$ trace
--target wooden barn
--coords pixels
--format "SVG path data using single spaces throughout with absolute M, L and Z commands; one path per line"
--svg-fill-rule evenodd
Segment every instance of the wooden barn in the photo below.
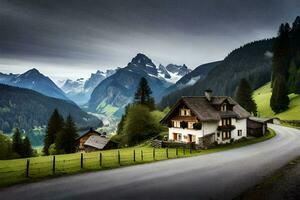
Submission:
M 77 146 L 77 151 L 83 151 L 88 152 L 100 150 L 117 148 L 118 146 L 118 144 L 112 141 L 108 138 L 107 138 L 105 133 L 100 133 L 96 131 L 91 128 L 88 132 L 85 133 L 81 136 L 77 138 L 78 148 Z
M 270 119 L 265 118 L 249 117 L 247 120 L 247 136 L 252 136 L 256 137 L 263 136 L 267 131 L 267 123 L 269 123 L 271 122 Z

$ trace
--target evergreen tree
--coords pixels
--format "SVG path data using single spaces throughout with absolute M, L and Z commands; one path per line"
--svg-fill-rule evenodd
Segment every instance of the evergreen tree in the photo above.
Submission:
M 137 90 L 135 94 L 135 96 L 134 100 L 135 104 L 139 104 L 147 106 L 150 110 L 154 110 L 155 108 L 155 102 L 153 98 L 154 97 L 151 97 L 152 92 L 150 87 L 149 86 L 147 81 L 146 78 L 142 77 L 139 83 Z
M 276 38 L 275 43 L 273 49 L 274 55 L 273 53 L 272 70 L 273 68 L 272 75 L 272 87 L 273 87 L 275 79 L 279 75 L 283 76 L 286 81 L 288 79 L 288 75 L 289 65 L 291 57 L 290 39 L 289 34 L 291 29 L 290 28 L 288 23 L 285 24 L 281 24 L 280 28 L 279 29 L 278 37 Z
M 249 112 L 255 115 L 256 117 L 257 113 L 257 106 L 252 97 L 253 91 L 251 87 L 246 79 L 241 79 L 241 80 L 237 89 L 235 97 L 236 101 L 244 108 Z
M 9 159 L 12 157 L 12 145 L 10 140 L 9 137 L 5 136 L 4 134 L 0 133 L 0 160 L 4 160 Z
M 22 157 L 31 157 L 33 155 L 33 151 L 30 141 L 28 137 L 25 137 L 22 143 Z
M 57 151 L 60 153 L 71 153 L 75 152 L 76 148 L 76 138 L 78 137 L 77 130 L 76 126 L 71 115 L 69 115 L 66 120 L 63 129 L 59 132 L 55 142 Z
M 276 114 L 284 111 L 288 109 L 289 101 L 289 99 L 286 86 L 286 82 L 284 76 L 280 75 L 277 75 L 275 79 L 272 91 L 272 95 L 270 101 L 270 105 L 272 109 Z
M 59 131 L 60 132 L 63 128 L 64 124 L 64 120 L 62 116 L 59 113 L 57 109 L 55 109 L 50 118 L 48 122 L 48 124 L 44 141 L 44 145 L 43 152 L 47 155 L 49 155 L 48 149 L 51 144 L 55 143 L 56 137 Z
M 122 133 L 124 126 L 125 121 L 127 113 L 128 113 L 128 110 L 131 105 L 132 104 L 128 104 L 125 108 L 124 114 L 123 114 L 119 123 L 118 122 L 117 131 L 117 135 L 123 134 Z
M 13 136 L 12 148 L 13 152 L 14 152 L 21 156 L 22 154 L 22 141 L 21 134 L 18 128 L 16 128 Z
M 123 143 L 130 145 L 130 146 L 135 145 L 146 139 L 155 135 L 159 133 L 159 128 L 156 124 L 154 119 L 151 115 L 148 107 L 141 105 L 134 105 L 129 108 L 128 113 L 125 120 L 124 125 L 123 136 L 124 134 Z

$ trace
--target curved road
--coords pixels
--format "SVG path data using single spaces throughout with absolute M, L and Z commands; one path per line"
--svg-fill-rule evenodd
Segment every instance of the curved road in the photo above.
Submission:
M 74 200 L 81 199 L 168 199 L 232 199 L 248 188 L 260 182 L 263 178 L 282 166 L 300 154 L 300 131 L 295 129 L 288 128 L 270 124 L 269 126 L 276 131 L 277 136 L 267 141 L 236 149 L 200 156 L 188 158 L 171 160 L 110 170 L 57 178 L 39 182 L 14 186 L 0 190 L 0 194 L 1 200 L 12 199 L 17 200 L 36 199 L 40 200 L 47 199 L 70 199 Z

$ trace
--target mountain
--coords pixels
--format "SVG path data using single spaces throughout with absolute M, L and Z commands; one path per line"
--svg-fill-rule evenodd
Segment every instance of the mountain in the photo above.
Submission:
M 170 64 L 165 67 L 164 66 L 160 64 L 158 68 L 158 76 L 164 79 L 168 82 L 173 83 L 175 83 L 181 78 L 187 74 L 191 72 L 191 68 L 190 70 L 185 64 L 181 65 Z
M 35 143 L 41 143 L 43 137 L 43 133 L 38 139 L 32 134 L 34 127 L 42 127 L 47 125 L 47 122 L 54 109 L 57 108 L 61 114 L 65 117 L 69 114 L 71 114 L 77 126 L 81 129 L 92 127 L 97 127 L 102 126 L 102 121 L 95 117 L 81 110 L 78 106 L 71 102 L 60 99 L 49 97 L 32 90 L 21 88 L 0 84 L 0 129 L 5 133 L 10 133 L 12 129 L 17 127 L 27 132 Z
M 212 89 L 215 95 L 224 95 L 233 96 L 236 88 L 241 79 L 245 77 L 251 85 L 253 89 L 255 89 L 270 81 L 271 73 L 272 47 L 275 39 L 268 39 L 266 40 L 262 40 L 249 43 L 231 52 L 221 63 L 216 66 L 209 72 L 205 78 L 197 81 L 194 85 L 183 88 L 179 90 L 173 92 L 163 97 L 159 105 L 162 108 L 173 105 L 181 96 L 203 95 L 204 91 L 209 88 Z
M 221 64 L 222 61 L 215 61 L 217 62 L 213 62 L 201 65 L 197 67 L 192 71 L 189 73 L 188 73 L 181 78 L 174 84 L 167 88 L 163 93 L 165 95 L 170 93 L 170 92 L 178 90 L 188 86 L 194 85 L 197 81 L 204 79 L 210 71 L 218 65 Z
M 115 114 L 113 115 L 119 116 L 121 115 L 125 106 L 132 101 L 135 92 L 139 82 L 142 77 L 146 78 L 153 93 L 153 97 L 158 100 L 163 90 L 172 84 L 160 75 L 161 69 L 157 68 L 150 58 L 143 54 L 139 53 L 130 61 L 126 67 L 118 69 L 116 73 L 102 81 L 95 89 L 92 93 L 89 103 L 89 109 L 94 112 L 103 113 L 110 115 Z
M 0 83 L 9 85 L 17 87 L 30 89 L 38 92 L 50 97 L 52 97 L 60 99 L 69 100 L 61 89 L 57 87 L 55 83 L 49 78 L 40 73 L 37 69 L 34 68 L 22 74 L 18 75 L 10 74 L 6 75 L 2 74 L 0 76 Z
M 19 75 L 17 74 L 11 74 L 13 73 L 8 74 L 0 73 L 0 83 L 5 84 L 9 84 L 10 81 L 17 76 Z
M 75 80 L 75 81 L 68 79 L 65 81 L 61 88 L 66 94 L 68 98 L 69 98 L 75 102 L 79 105 L 83 105 L 87 103 L 89 99 L 92 92 L 98 84 L 106 78 L 110 76 L 115 73 L 116 70 L 106 70 L 106 72 L 103 72 L 99 70 L 95 73 L 92 73 L 90 77 L 86 81 L 82 78 Z

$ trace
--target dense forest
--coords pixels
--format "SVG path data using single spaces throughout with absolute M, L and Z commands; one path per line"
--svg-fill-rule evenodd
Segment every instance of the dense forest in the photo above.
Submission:
M 27 132 L 34 145 L 36 145 L 34 135 L 33 137 L 34 127 L 41 127 L 46 126 L 48 120 L 50 116 L 54 109 L 58 109 L 62 116 L 66 118 L 70 113 L 79 128 L 97 127 L 102 126 L 102 122 L 94 116 L 90 115 L 83 111 L 75 104 L 67 101 L 45 96 L 32 90 L 14 87 L 0 84 L 0 129 L 5 133 L 11 133 L 13 129 L 18 127 Z M 41 138 L 42 140 L 43 136 L 36 136 Z
M 159 105 L 160 108 L 164 108 L 168 106 L 173 105 L 181 96 L 202 95 L 207 88 L 212 89 L 215 95 L 226 95 L 233 96 L 238 85 L 241 79 L 246 79 L 249 83 L 252 88 L 255 89 L 264 84 L 270 81 L 271 73 L 272 53 L 272 48 L 274 43 L 274 39 L 267 39 L 249 43 L 233 51 L 225 58 L 223 62 L 210 71 L 208 75 L 202 80 L 200 80 L 193 85 L 171 93 L 162 99 Z

